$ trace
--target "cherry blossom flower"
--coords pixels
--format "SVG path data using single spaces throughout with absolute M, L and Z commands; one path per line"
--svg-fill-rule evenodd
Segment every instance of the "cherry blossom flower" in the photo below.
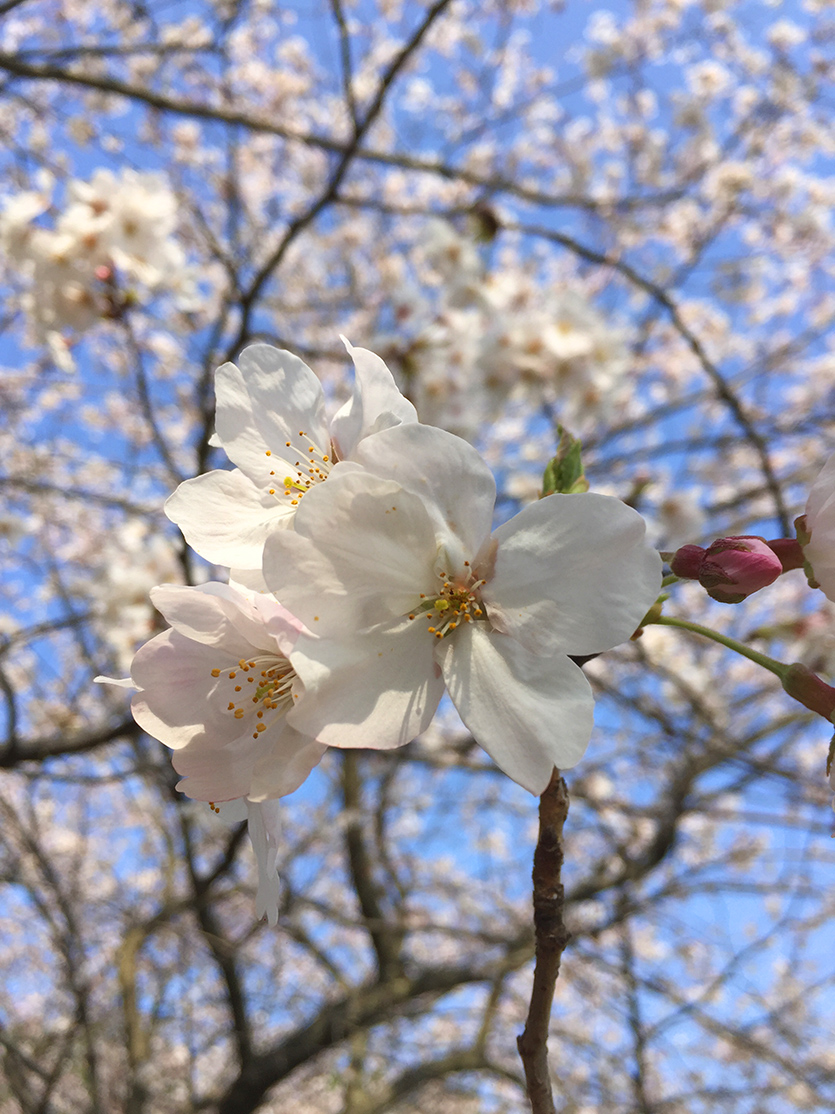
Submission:
M 800 535 L 802 530 L 809 539 L 802 538 L 804 555 L 811 568 L 814 580 L 829 600 L 835 601 L 835 453 L 827 461 L 812 487 L 808 497 L 805 516 L 798 522 Z
M 307 691 L 306 702 L 294 709 L 294 726 L 334 746 L 390 748 L 407 742 L 429 726 L 445 685 L 463 721 L 498 766 L 534 794 L 544 791 L 554 767 L 574 766 L 587 747 L 593 723 L 593 699 L 586 677 L 567 655 L 597 654 L 629 638 L 658 594 L 661 578 L 660 556 L 646 544 L 643 518 L 614 497 L 595 495 L 552 496 L 528 506 L 490 535 L 496 484 L 476 450 L 451 434 L 427 426 L 411 425 L 388 430 L 366 441 L 355 454 L 363 469 L 346 471 L 319 489 L 297 511 L 294 531 L 276 531 L 267 539 L 264 556 L 264 580 L 314 634 L 300 633 L 289 656 Z
M 236 466 L 232 471 L 216 470 L 183 482 L 166 502 L 165 512 L 181 529 L 190 545 L 207 560 L 242 571 L 260 570 L 264 540 L 274 528 L 290 526 L 304 494 L 330 474 L 340 461 L 351 460 L 363 439 L 389 426 L 417 421 L 414 407 L 401 395 L 382 359 L 367 350 L 353 347 L 346 342 L 357 372 L 352 396 L 327 423 L 323 388 L 312 370 L 297 357 L 264 343 L 245 348 L 237 365 L 228 362 L 216 372 L 216 439 Z
M 139 690 L 132 699 L 133 717 L 144 730 L 174 750 L 173 765 L 183 778 L 176 787 L 195 799 L 215 802 L 241 798 L 257 801 L 283 796 L 297 789 L 322 756 L 325 747 L 295 730 L 285 718 L 304 691 L 287 657 L 300 626 L 270 597 L 247 597 L 229 585 L 210 583 L 195 587 L 169 585 L 154 589 L 150 597 L 172 628 L 153 638 L 136 653 L 131 670 L 132 683 Z
M 210 802 L 211 808 L 227 823 L 247 822 L 259 872 L 255 914 L 274 926 L 278 919 L 279 882 L 276 866 L 280 828 L 278 797 L 294 792 L 322 757 L 325 746 L 298 732 L 286 721 L 303 689 L 286 655 L 301 626 L 271 597 L 249 598 L 230 585 L 209 583 L 196 587 L 170 585 L 154 588 L 151 600 L 172 626 L 146 643 L 135 655 L 129 680 L 98 677 L 98 681 L 137 689 L 130 707 L 139 726 L 174 750 L 173 765 L 182 778 L 176 787 L 190 797 Z

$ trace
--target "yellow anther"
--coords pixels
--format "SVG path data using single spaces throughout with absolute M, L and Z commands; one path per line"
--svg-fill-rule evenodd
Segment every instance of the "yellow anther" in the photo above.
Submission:
M 220 669 L 216 668 L 211 670 L 211 676 L 216 678 L 220 676 Z

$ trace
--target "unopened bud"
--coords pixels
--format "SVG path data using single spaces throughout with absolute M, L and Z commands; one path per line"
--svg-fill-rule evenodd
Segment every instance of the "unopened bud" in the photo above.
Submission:
M 673 555 L 670 565 L 673 574 L 679 577 L 687 579 L 699 579 L 701 567 L 706 551 L 703 547 L 692 544 L 681 546 Z
M 705 552 L 699 573 L 700 582 L 710 597 L 719 602 L 734 604 L 741 602 L 750 595 L 774 582 L 783 571 L 780 559 L 760 536 L 732 536 L 717 540 Z

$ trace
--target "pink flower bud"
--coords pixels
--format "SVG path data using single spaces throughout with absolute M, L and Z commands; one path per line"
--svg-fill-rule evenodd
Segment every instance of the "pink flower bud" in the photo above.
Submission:
M 705 552 L 699 573 L 699 581 L 715 601 L 733 604 L 739 603 L 748 596 L 773 582 L 784 571 L 780 559 L 760 536 L 732 536 L 717 540 Z
M 675 552 L 670 563 L 671 571 L 678 577 L 689 579 L 699 579 L 701 567 L 706 550 L 700 546 L 692 544 L 688 544 L 681 547 Z

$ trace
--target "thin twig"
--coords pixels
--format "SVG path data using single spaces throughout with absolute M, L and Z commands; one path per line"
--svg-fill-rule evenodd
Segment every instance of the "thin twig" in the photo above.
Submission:
M 565 891 L 560 877 L 564 859 L 562 834 L 569 807 L 569 795 L 566 783 L 555 767 L 550 783 L 540 799 L 539 817 L 540 825 L 532 872 L 535 939 L 535 967 L 530 1006 L 524 1031 L 517 1039 L 517 1046 L 523 1064 L 532 1114 L 555 1114 L 548 1062 L 547 1043 L 552 1005 L 562 954 L 571 937 L 564 922 Z

